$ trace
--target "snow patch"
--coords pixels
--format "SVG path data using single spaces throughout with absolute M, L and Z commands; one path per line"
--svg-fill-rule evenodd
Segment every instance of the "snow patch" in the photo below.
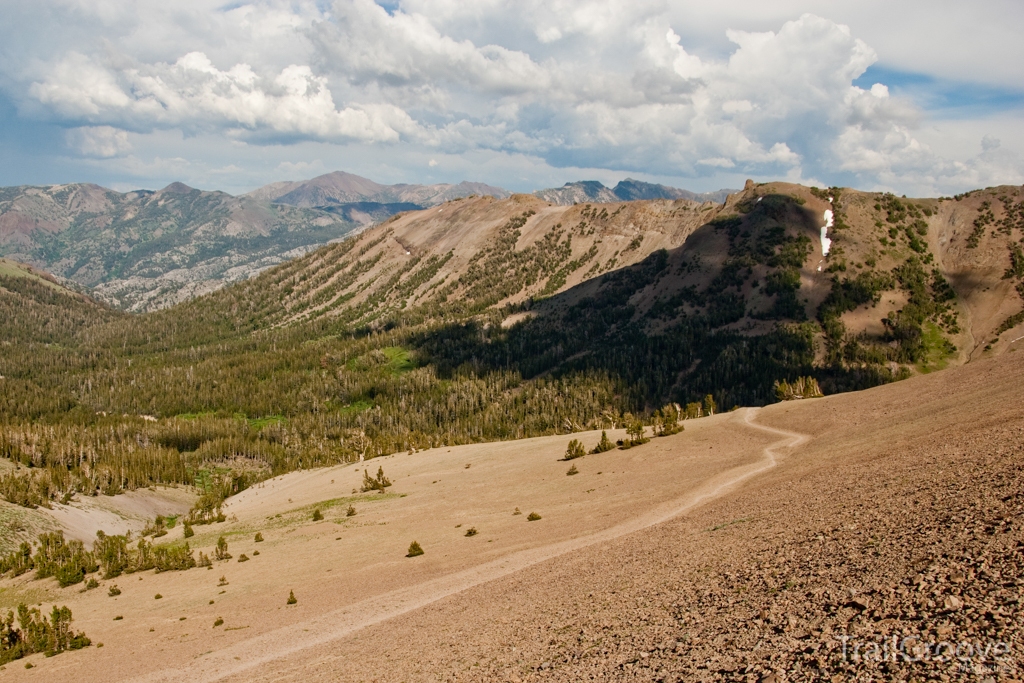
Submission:
M 827 256 L 829 252 L 832 241 L 831 239 L 827 237 L 827 230 L 833 226 L 833 214 L 832 210 L 825 210 L 824 215 L 825 224 L 821 229 L 820 238 L 821 236 L 822 252 L 823 256 Z

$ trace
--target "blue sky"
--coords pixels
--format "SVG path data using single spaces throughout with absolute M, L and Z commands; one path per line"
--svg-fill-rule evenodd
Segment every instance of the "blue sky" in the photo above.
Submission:
M 263 2 L 39 0 L 35 3 L 0 2 L 0 185 L 94 182 L 118 189 L 157 188 L 178 180 L 206 189 L 244 192 L 266 183 L 344 169 L 383 182 L 457 182 L 468 178 L 524 192 L 586 178 L 613 184 L 626 176 L 699 190 L 741 186 L 746 177 L 890 190 L 909 195 L 950 194 L 975 187 L 1024 182 L 1024 76 L 1018 66 L 1024 62 L 1024 4 L 1017 2 L 821 2 L 803 1 L 710 3 L 637 0 L 631 2 L 552 0 L 400 0 L 376 4 L 370 0 L 268 0 Z

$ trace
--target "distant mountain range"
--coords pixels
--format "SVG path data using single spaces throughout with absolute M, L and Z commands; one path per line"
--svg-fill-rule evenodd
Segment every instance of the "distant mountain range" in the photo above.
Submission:
M 370 224 L 324 211 L 274 204 L 218 192 L 201 191 L 175 182 L 161 190 L 120 193 L 91 184 L 0 188 L 0 255 L 26 263 L 83 286 L 115 306 L 135 311 L 161 308 L 222 287 L 226 283 L 246 279 L 268 267 L 303 254 Z
M 26 263 L 84 288 L 116 307 L 138 312 L 163 308 L 250 277 L 271 266 L 301 256 L 329 242 L 348 236 L 397 214 L 436 206 L 448 201 L 472 196 L 509 198 L 512 192 L 481 183 L 384 185 L 340 170 L 305 181 L 275 182 L 238 197 L 221 192 L 207 192 L 176 182 L 158 191 L 140 190 L 122 194 L 90 183 L 38 187 L 28 186 L 0 188 L 0 256 Z M 679 199 L 722 202 L 729 191 L 701 194 L 626 178 L 611 189 L 595 181 L 583 181 L 536 192 L 536 197 L 561 205 L 591 202 L 617 202 L 644 199 Z
M 510 191 L 480 183 L 464 181 L 458 184 L 417 185 L 413 184 L 382 185 L 354 174 L 338 171 L 304 181 L 288 181 L 272 183 L 245 195 L 254 199 L 306 208 L 322 208 L 353 203 L 370 204 L 403 204 L 418 208 L 425 208 L 438 205 L 451 200 L 474 195 L 505 198 L 511 195 Z
M 663 199 L 675 200 L 682 199 L 701 202 L 711 201 L 717 203 L 724 203 L 727 197 L 738 190 L 725 189 L 706 193 L 698 193 L 659 184 L 653 184 L 628 178 L 618 183 L 614 188 L 609 188 L 598 181 L 579 181 L 565 184 L 562 188 L 553 188 L 537 191 L 535 195 L 547 201 L 561 205 L 591 202 L 600 203 L 611 203 L 625 201 Z

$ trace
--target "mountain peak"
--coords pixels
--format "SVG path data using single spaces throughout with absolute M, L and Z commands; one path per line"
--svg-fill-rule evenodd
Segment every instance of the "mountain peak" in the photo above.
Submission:
M 160 193 L 167 194 L 186 194 L 195 191 L 195 189 L 181 182 L 173 182 L 159 191 Z
M 330 207 L 342 204 L 369 202 L 384 204 L 410 203 L 420 207 L 434 206 L 450 200 L 471 195 L 488 195 L 501 198 L 508 197 L 510 193 L 503 189 L 477 182 L 463 181 L 457 185 L 443 183 L 431 185 L 405 184 L 383 185 L 362 177 L 342 171 L 334 171 L 308 180 L 272 184 L 253 191 L 248 195 L 268 201 L 308 208 L 319 207 Z
M 625 201 L 664 199 L 674 200 L 683 199 L 702 202 L 709 201 L 722 204 L 728 195 L 736 190 L 726 189 L 704 193 L 696 193 L 683 189 L 626 178 L 610 188 L 595 180 L 586 180 L 567 183 L 562 188 L 554 188 L 537 191 L 535 195 L 550 202 L 562 205 L 585 202 L 607 203 Z

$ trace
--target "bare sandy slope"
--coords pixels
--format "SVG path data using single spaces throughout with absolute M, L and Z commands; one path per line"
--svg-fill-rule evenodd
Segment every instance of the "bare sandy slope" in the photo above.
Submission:
M 194 493 L 185 487 L 175 488 L 160 487 L 129 492 L 113 496 L 78 496 L 67 504 L 53 503 L 51 508 L 29 509 L 0 500 L 0 552 L 10 552 L 23 541 L 34 541 L 40 533 L 61 530 L 66 538 L 91 543 L 96 537 L 96 532 L 101 529 L 106 533 L 124 534 L 129 531 L 139 532 L 158 515 L 169 516 L 181 515 L 190 509 L 196 497 Z M 8 466 L 5 461 L 0 466 L 0 473 Z
M 563 680 L 996 680 L 1018 680 L 1021 672 L 1024 491 L 1024 366 L 1013 352 L 1004 357 L 863 392 L 765 408 L 756 415 L 758 423 L 810 433 L 811 439 L 780 457 L 778 466 L 748 480 L 741 488 L 660 525 L 558 557 L 339 640 L 299 651 L 228 679 L 232 681 Z M 896 635 L 915 647 L 938 642 L 967 643 L 983 648 L 961 659 L 924 659 L 918 663 L 843 659 L 841 637 L 868 645 Z M 1010 653 L 998 660 L 983 649 L 1003 642 Z
M 191 545 L 210 554 L 219 534 L 226 536 L 233 559 L 206 570 L 125 576 L 115 580 L 123 592 L 118 598 L 107 597 L 108 582 L 88 593 L 25 577 L 7 583 L 0 599 L 5 606 L 23 599 L 71 606 L 77 627 L 105 646 L 38 661 L 34 671 L 58 678 L 74 672 L 84 680 L 211 680 L 230 673 L 250 674 L 264 662 L 342 637 L 363 627 L 577 549 L 607 541 L 672 517 L 773 465 L 768 445 L 793 438 L 749 425 L 743 412 L 688 422 L 686 431 L 630 450 L 589 455 L 570 464 L 560 460 L 570 436 L 438 449 L 375 459 L 362 465 L 295 473 L 271 480 L 230 500 L 227 523 L 197 529 Z M 394 483 L 387 494 L 352 494 L 363 478 L 362 466 L 382 467 Z M 421 558 L 404 557 L 413 539 L 427 551 Z M 576 434 L 589 449 L 598 441 L 599 433 Z M 299 605 L 285 607 L 289 590 L 295 590 Z M 322 523 L 311 520 L 314 508 L 325 514 Z M 259 544 L 252 542 L 257 530 L 267 539 Z M 565 475 L 571 464 L 577 465 L 579 475 Z M 529 512 L 541 514 L 542 520 L 527 521 Z M 224 618 L 224 627 L 212 628 L 217 617 Z M 473 538 L 464 535 L 471 526 L 479 531 Z M 350 504 L 358 514 L 346 516 Z M 174 540 L 177 528 L 163 540 Z M 244 552 L 249 562 L 236 562 Z
M 139 532 L 157 516 L 180 516 L 190 509 L 196 497 L 189 489 L 161 487 L 128 492 L 114 496 L 78 497 L 66 505 L 56 504 L 50 509 L 39 509 L 40 513 L 53 519 L 57 526 L 64 531 L 65 537 L 90 542 L 95 539 L 98 529 L 110 534 L 123 534 L 130 531 Z
M 967 662 L 926 662 L 909 668 L 840 658 L 841 635 L 868 641 L 890 636 L 1006 643 L 1019 657 L 1024 503 L 1024 364 L 1011 354 L 877 389 L 688 422 L 686 432 L 639 448 L 577 459 L 580 474 L 569 478 L 559 457 L 569 437 L 452 448 L 374 460 L 396 482 L 389 496 L 350 493 L 362 475 L 357 466 L 288 475 L 238 497 L 229 508 L 233 520 L 196 536 L 205 549 L 223 532 L 233 554 L 262 552 L 247 563 L 218 563 L 213 570 L 121 577 L 122 595 L 38 588 L 43 582 L 20 580 L 0 594 L 5 603 L 30 590 L 37 601 L 66 603 L 74 609 L 76 625 L 105 646 L 46 659 L 36 655 L 31 672 L 9 664 L 9 679 L 174 681 L 551 680 L 774 680 L 964 678 L 994 664 L 980 655 Z M 1007 681 L 1020 673 L 1018 658 L 998 662 Z M 427 550 L 419 559 L 402 557 L 413 538 Z M 318 524 L 309 519 L 317 504 L 327 518 Z M 524 514 L 535 509 L 544 519 L 527 523 Z M 299 604 L 285 607 L 288 590 L 294 590 Z M 470 525 L 481 532 L 470 539 L 462 534 Z M 267 542 L 250 542 L 258 528 Z M 344 517 L 351 500 L 359 514 Z

